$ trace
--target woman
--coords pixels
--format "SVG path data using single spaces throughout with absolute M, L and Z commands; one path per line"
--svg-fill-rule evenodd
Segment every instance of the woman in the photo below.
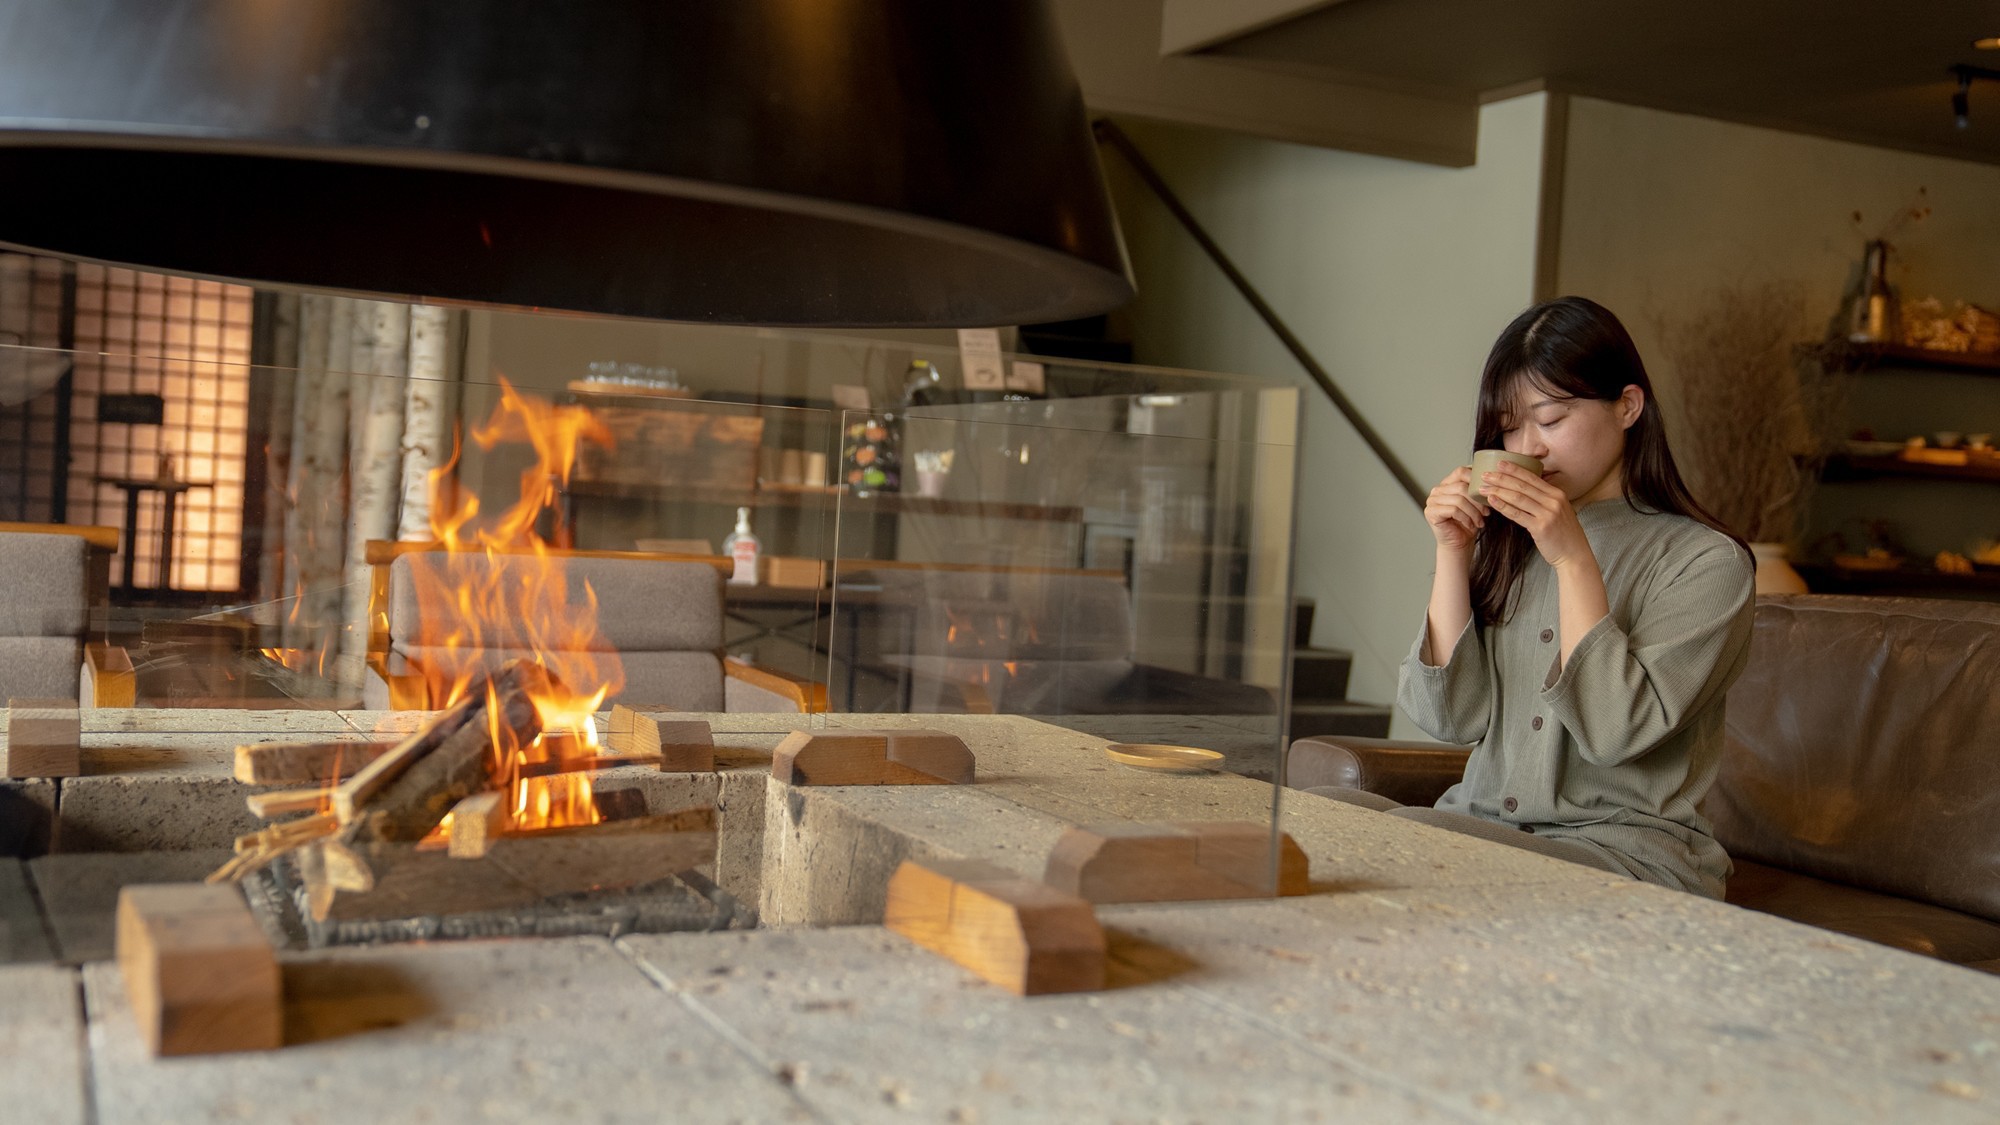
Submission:
M 1431 491 L 1424 511 L 1436 541 L 1436 570 L 1424 628 L 1402 670 L 1399 704 L 1430 735 L 1450 743 L 1477 743 L 1462 779 L 1430 809 L 1390 809 L 1402 815 L 1714 898 L 1722 897 L 1731 862 L 1694 806 L 1715 776 L 1724 735 L 1724 696 L 1748 657 L 1753 611 L 1753 563 L 1747 548 L 1700 507 L 1680 480 L 1644 366 L 1628 334 L 1608 309 L 1572 296 L 1531 307 L 1501 333 L 1482 372 L 1474 447 L 1503 448 L 1541 460 L 1540 476 L 1510 463 L 1482 477 L 1490 509 L 1466 495 L 1471 470 L 1459 467 Z

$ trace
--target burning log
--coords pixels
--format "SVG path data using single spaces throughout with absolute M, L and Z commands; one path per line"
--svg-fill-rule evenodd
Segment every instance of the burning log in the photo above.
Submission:
M 518 746 L 528 745 L 540 732 L 540 721 L 532 693 L 551 689 L 550 675 L 537 665 L 515 660 L 440 716 L 438 720 L 342 784 L 334 793 L 334 810 L 343 824 L 341 842 L 348 845 L 358 839 L 414 841 L 429 833 L 458 800 L 500 785 L 505 780 L 496 776 L 493 737 L 499 731 L 511 732 Z

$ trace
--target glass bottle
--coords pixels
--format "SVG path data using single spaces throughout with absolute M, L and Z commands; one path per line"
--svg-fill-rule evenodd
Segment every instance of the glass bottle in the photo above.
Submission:
M 1867 243 L 1862 288 L 1851 309 L 1848 328 L 1848 340 L 1855 343 L 1890 344 L 1900 340 L 1899 300 L 1887 277 L 1888 243 L 1878 239 Z

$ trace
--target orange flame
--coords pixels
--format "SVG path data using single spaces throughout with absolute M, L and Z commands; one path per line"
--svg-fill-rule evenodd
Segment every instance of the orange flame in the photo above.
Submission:
M 502 377 L 500 399 L 488 420 L 468 435 L 481 450 L 523 442 L 534 450 L 536 460 L 521 473 L 519 500 L 495 518 L 481 520 L 479 499 L 454 487 L 461 449 L 455 439 L 452 458 L 429 475 L 433 533 L 443 550 L 408 555 L 421 622 L 417 639 L 424 656 L 412 661 L 424 674 L 432 706 L 449 707 L 507 659 L 528 655 L 551 674 L 554 690 L 533 695 L 544 733 L 524 745 L 499 719 L 497 706 L 487 708 L 497 772 L 508 778 L 512 825 L 527 829 L 599 822 L 587 774 L 523 777 L 523 767 L 597 752 L 593 713 L 624 684 L 618 654 L 600 638 L 597 595 L 586 580 L 572 589 L 565 561 L 535 529 L 541 514 L 555 506 L 575 466 L 580 442 L 589 440 L 610 448 L 614 435 L 586 408 L 523 395 Z

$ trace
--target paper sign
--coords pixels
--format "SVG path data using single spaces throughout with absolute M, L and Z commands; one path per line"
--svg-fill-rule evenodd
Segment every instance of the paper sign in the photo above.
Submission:
M 1016 361 L 1011 364 L 1005 389 L 1033 394 L 1042 394 L 1045 389 L 1045 366 L 1040 362 Z
M 831 387 L 832 397 L 835 407 L 844 410 L 865 411 L 869 410 L 871 405 L 867 388 L 859 385 L 836 384 Z
M 1002 390 L 1005 386 L 1005 376 L 997 329 L 958 329 L 963 372 L 962 385 L 969 390 Z

